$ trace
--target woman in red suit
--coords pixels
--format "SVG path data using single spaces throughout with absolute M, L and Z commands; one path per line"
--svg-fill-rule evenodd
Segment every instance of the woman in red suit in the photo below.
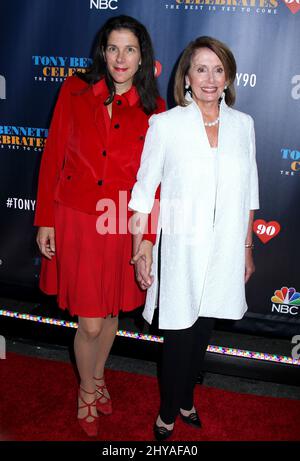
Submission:
M 104 367 L 116 334 L 119 311 L 130 311 L 144 304 L 144 294 L 135 283 L 134 268 L 130 263 L 132 247 L 130 234 L 126 228 L 128 223 L 127 208 L 131 190 L 134 184 L 150 116 L 165 109 L 164 101 L 159 97 L 154 74 L 154 61 L 151 40 L 145 27 L 135 19 L 127 16 L 118 16 L 108 20 L 101 29 L 98 36 L 93 65 L 87 73 L 68 78 L 63 85 L 56 105 L 40 170 L 35 225 L 39 227 L 36 241 L 43 256 L 40 283 L 41 290 L 49 294 L 57 294 L 59 306 L 78 316 L 78 329 L 75 336 L 74 347 L 80 382 L 78 397 L 78 422 L 89 436 L 96 436 L 98 431 L 98 412 L 107 415 L 112 412 L 112 404 L 104 379 Z M 152 239 L 150 235 L 144 235 L 144 239 Z

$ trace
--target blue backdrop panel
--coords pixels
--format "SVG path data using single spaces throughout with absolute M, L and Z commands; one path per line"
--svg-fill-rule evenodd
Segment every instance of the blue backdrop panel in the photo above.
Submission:
M 299 217 L 297 200 L 299 196 L 300 158 L 299 126 L 300 120 L 300 7 L 299 0 L 171 0 L 53 0 L 5 0 L 1 2 L 0 29 L 0 172 L 1 182 L 0 205 L 1 232 L 0 247 L 0 283 L 37 288 L 40 260 L 35 241 L 35 231 L 32 226 L 33 221 L 39 165 L 53 108 L 60 85 L 68 75 L 89 65 L 95 36 L 101 25 L 112 15 L 127 14 L 134 16 L 146 25 L 152 36 L 157 60 L 162 65 L 158 81 L 162 96 L 167 99 L 170 108 L 174 105 L 172 90 L 175 66 L 182 51 L 189 41 L 200 35 L 211 35 L 227 43 L 234 53 L 238 66 L 236 83 L 237 95 L 236 108 L 252 115 L 255 121 L 257 140 L 257 160 L 259 169 L 261 209 L 256 214 L 255 258 L 257 270 L 247 288 L 249 310 L 244 319 L 235 323 L 235 328 L 291 336 L 300 329 L 300 279 L 297 264 L 299 257 L 298 233 Z

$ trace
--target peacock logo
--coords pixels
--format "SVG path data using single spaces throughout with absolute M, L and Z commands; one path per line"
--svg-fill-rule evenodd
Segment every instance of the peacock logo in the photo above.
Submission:
M 274 296 L 272 296 L 271 301 L 273 302 L 272 307 L 272 312 L 276 312 L 282 314 L 298 315 L 298 311 L 300 304 L 300 293 L 296 291 L 296 289 L 292 287 L 291 288 L 283 287 L 281 289 L 274 292 Z
M 295 288 L 292 288 L 282 287 L 281 290 L 276 290 L 273 297 L 271 298 L 272 302 L 276 303 L 292 305 L 300 306 L 300 293 L 296 292 Z

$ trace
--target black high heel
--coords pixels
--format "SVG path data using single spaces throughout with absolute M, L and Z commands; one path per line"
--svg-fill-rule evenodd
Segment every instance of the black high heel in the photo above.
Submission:
M 174 428 L 170 430 L 163 426 L 159 426 L 155 423 L 153 428 L 155 439 L 158 441 L 162 441 L 167 439 L 172 435 Z
M 183 415 L 180 411 L 180 416 L 183 421 L 184 422 L 196 428 L 201 428 L 202 426 L 202 424 L 198 414 L 196 410 L 195 411 L 191 413 L 187 416 Z

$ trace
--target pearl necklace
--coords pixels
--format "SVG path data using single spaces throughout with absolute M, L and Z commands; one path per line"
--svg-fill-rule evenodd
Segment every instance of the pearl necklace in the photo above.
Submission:
M 204 122 L 204 126 L 209 127 L 211 127 L 217 125 L 219 122 L 220 117 L 217 118 L 217 119 L 212 122 Z

